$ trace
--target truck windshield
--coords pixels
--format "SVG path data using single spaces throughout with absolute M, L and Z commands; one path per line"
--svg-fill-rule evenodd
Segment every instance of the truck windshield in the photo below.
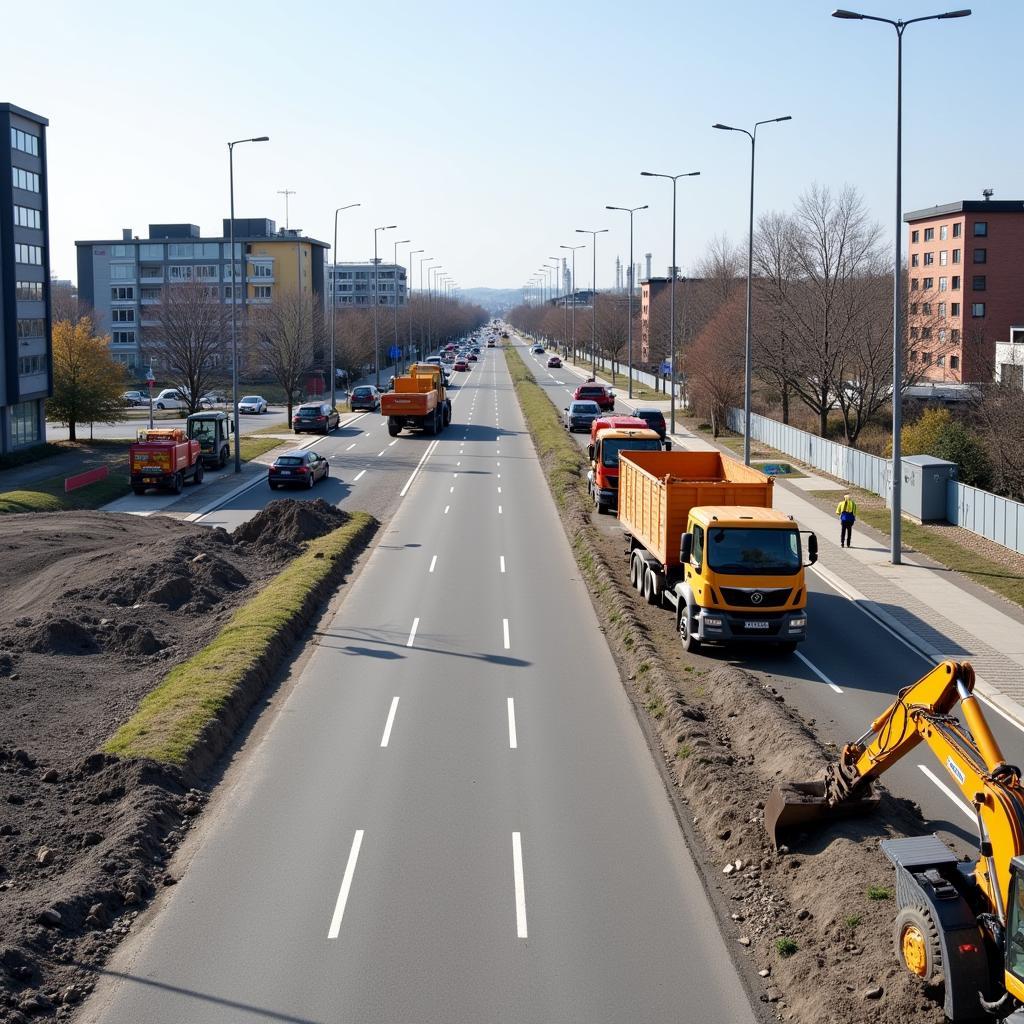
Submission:
M 602 444 L 602 465 L 609 468 L 617 467 L 619 460 L 620 451 L 644 450 L 649 451 L 661 449 L 661 441 L 656 438 L 641 438 L 637 439 L 624 438 L 620 439 L 603 439 Z
M 713 571 L 725 574 L 745 574 L 790 575 L 799 571 L 801 564 L 799 533 L 793 529 L 722 528 L 709 530 L 708 564 Z

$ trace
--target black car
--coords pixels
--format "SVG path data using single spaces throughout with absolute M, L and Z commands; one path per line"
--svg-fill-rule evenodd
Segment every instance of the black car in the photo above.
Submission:
M 651 430 L 657 432 L 662 440 L 666 440 L 667 430 L 667 424 L 664 415 L 659 409 L 652 407 L 638 407 L 633 414 L 634 416 L 645 420 Z
M 271 490 L 284 486 L 297 486 L 312 488 L 317 480 L 329 477 L 329 465 L 327 459 L 313 450 L 296 450 L 281 454 L 269 468 L 268 481 Z
M 310 403 L 299 406 L 295 411 L 292 418 L 292 425 L 295 433 L 308 432 L 317 432 L 327 434 L 340 424 L 340 415 L 337 409 L 326 403 Z
M 360 385 L 352 390 L 349 400 L 350 409 L 354 411 L 359 409 L 371 411 L 376 411 L 380 405 L 380 391 L 373 385 Z

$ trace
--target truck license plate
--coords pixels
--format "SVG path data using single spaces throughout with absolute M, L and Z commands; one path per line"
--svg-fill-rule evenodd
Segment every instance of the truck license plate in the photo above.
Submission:
M 765 620 L 749 620 L 745 623 L 748 629 L 769 629 L 769 622 Z

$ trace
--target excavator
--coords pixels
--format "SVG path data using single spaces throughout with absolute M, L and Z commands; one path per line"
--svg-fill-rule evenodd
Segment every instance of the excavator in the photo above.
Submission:
M 937 835 L 883 840 L 879 846 L 895 867 L 897 912 L 893 934 L 897 958 L 908 971 L 927 981 L 944 980 L 944 1011 L 949 1021 L 977 1023 L 1002 1020 L 1024 1004 L 1024 798 L 1020 769 L 1006 762 L 974 693 L 975 673 L 969 662 L 944 661 L 915 683 L 905 687 L 863 735 L 843 748 L 838 762 L 828 764 L 822 779 L 785 783 L 774 790 L 765 806 L 765 825 L 776 844 L 793 829 L 807 830 L 815 822 L 877 808 L 876 779 L 921 743 L 927 744 L 975 812 L 979 839 L 979 857 L 963 862 Z M 952 716 L 958 704 L 963 720 Z

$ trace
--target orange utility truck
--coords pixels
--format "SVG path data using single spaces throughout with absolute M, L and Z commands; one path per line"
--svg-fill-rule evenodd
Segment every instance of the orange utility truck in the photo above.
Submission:
M 180 493 L 186 480 L 191 480 L 195 485 L 201 483 L 203 478 L 203 466 L 200 440 L 188 438 L 181 428 L 140 430 L 137 439 L 129 448 L 130 480 L 134 493 L 140 495 L 151 487 Z
M 697 651 L 703 642 L 727 642 L 739 639 L 773 643 L 791 653 L 807 634 L 806 591 L 801 531 L 793 518 L 772 508 L 773 478 L 715 451 L 623 451 L 619 460 L 618 518 L 627 534 L 631 583 L 652 604 L 672 608 L 684 650 Z M 807 536 L 808 565 L 817 560 L 817 538 L 812 532 Z
M 671 447 L 671 441 L 663 442 L 655 431 L 649 429 L 643 421 L 636 419 L 641 426 L 612 426 L 599 429 L 592 434 L 593 439 L 588 448 L 590 467 L 588 474 L 588 491 L 599 514 L 615 509 L 618 499 L 620 453 L 627 451 L 660 451 L 665 447 Z M 613 422 L 617 419 L 635 420 L 631 417 L 609 417 Z M 602 423 L 601 418 L 594 423 Z
M 388 431 L 391 437 L 397 436 L 403 427 L 422 430 L 429 434 L 436 434 L 451 421 L 451 402 L 447 395 L 441 368 L 435 364 L 417 363 L 410 367 L 408 373 L 395 378 L 393 390 L 381 395 L 381 414 L 388 417 Z

